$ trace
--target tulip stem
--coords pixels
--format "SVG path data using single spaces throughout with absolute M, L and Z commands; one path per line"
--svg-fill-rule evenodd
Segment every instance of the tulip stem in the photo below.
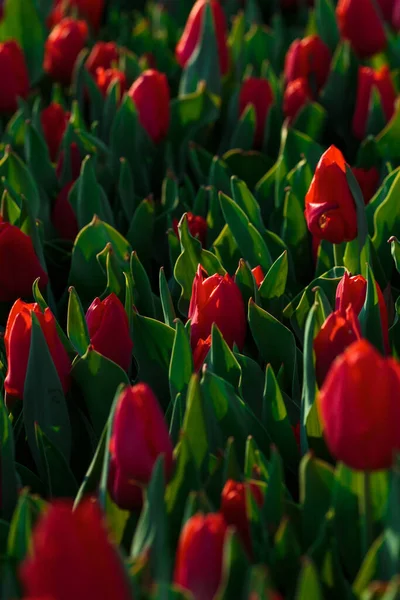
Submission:
M 344 249 L 342 244 L 333 244 L 333 248 L 334 264 L 336 267 L 340 267 L 344 266 Z
M 362 487 L 360 499 L 360 513 L 362 537 L 362 549 L 363 557 L 365 557 L 373 541 L 373 512 L 371 500 L 371 476 L 369 471 L 361 472 L 362 483 Z

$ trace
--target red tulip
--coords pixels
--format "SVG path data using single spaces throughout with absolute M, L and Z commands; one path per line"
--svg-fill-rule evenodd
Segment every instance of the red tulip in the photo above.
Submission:
M 293 121 L 304 106 L 312 101 L 312 95 L 307 80 L 304 78 L 298 78 L 289 83 L 284 93 L 283 106 L 283 111 L 285 115 L 289 120 L 289 123 Z
M 228 72 L 230 62 L 227 41 L 227 28 L 226 19 L 222 8 L 218 0 L 196 0 L 189 15 L 184 31 L 177 45 L 175 54 L 178 62 L 183 69 L 186 66 L 200 42 L 200 38 L 202 30 L 203 17 L 207 2 L 211 8 L 213 19 L 218 51 L 220 71 L 222 76 Z
M 206 246 L 207 224 L 206 220 L 202 217 L 198 215 L 194 215 L 191 211 L 186 213 L 188 228 L 190 233 L 193 237 L 197 237 L 201 243 L 203 247 Z M 173 228 L 175 233 L 178 238 L 179 234 L 178 226 L 179 222 L 178 219 L 173 219 Z
M 117 81 L 119 82 L 120 96 L 122 96 L 127 87 L 127 82 L 125 74 L 121 71 L 117 69 L 109 69 L 105 70 L 104 68 L 100 67 L 96 71 L 96 75 L 95 77 L 96 83 L 104 97 L 107 95 L 108 88 Z
M 41 123 L 45 140 L 48 147 L 51 160 L 55 162 L 57 158 L 60 146 L 70 117 L 70 113 L 65 111 L 61 105 L 53 102 L 45 109 L 41 112 Z
M 141 125 L 147 132 L 153 142 L 158 143 L 167 136 L 170 119 L 170 110 L 169 106 L 170 98 L 170 93 L 167 79 L 165 75 L 153 69 L 143 71 L 141 76 L 134 82 L 128 92 L 136 107 Z
M 129 582 L 120 558 L 109 537 L 103 516 L 97 503 L 90 499 L 86 499 L 72 512 L 72 503 L 65 501 L 56 501 L 49 506 L 36 527 L 32 537 L 32 550 L 25 559 L 20 570 L 21 579 L 26 594 L 39 597 L 50 596 L 57 600 L 87 600 L 91 598 L 98 600 L 107 600 L 114 598 L 121 600 L 132 600 Z
M 95 77 L 97 69 L 101 67 L 106 70 L 113 67 L 114 63 L 118 63 L 119 56 L 118 51 L 118 46 L 113 42 L 103 42 L 99 41 L 94 45 L 85 63 L 86 68 L 91 75 Z
M 199 264 L 193 283 L 188 317 L 191 321 L 191 340 L 192 348 L 196 347 L 200 339 L 204 340 L 210 335 L 213 322 L 217 325 L 222 335 L 231 349 L 235 342 L 239 349 L 243 349 L 246 333 L 246 318 L 244 304 L 239 288 L 229 275 L 222 276 L 218 274 L 208 277 L 203 268 Z
M 263 503 L 263 495 L 259 486 L 254 483 L 242 483 L 232 480 L 228 480 L 223 488 L 221 496 L 221 511 L 228 525 L 234 525 L 246 549 L 251 556 L 252 549 L 250 529 L 246 506 L 246 490 L 249 489 L 257 505 L 261 507 Z
M 394 452 L 400 450 L 400 430 L 398 426 L 400 419 L 400 365 L 393 358 L 383 358 L 367 340 L 360 340 L 353 343 L 333 364 L 320 392 L 319 405 L 325 439 L 332 455 L 353 469 L 371 471 L 390 468 Z
M 316 35 L 312 35 L 301 40 L 297 38 L 290 46 L 286 56 L 284 69 L 285 81 L 288 83 L 300 78 L 306 79 L 312 89 L 318 90 L 324 86 L 329 75 L 331 59 L 331 53 L 327 45 Z
M 112 469 L 108 484 L 109 492 L 114 501 L 122 508 L 129 510 L 137 508 L 138 495 L 137 484 L 149 484 L 156 460 L 160 455 L 164 455 L 165 473 L 168 480 L 173 468 L 173 448 L 163 414 L 156 398 L 148 384 L 140 383 L 122 391 L 116 408 L 110 445 L 110 451 L 112 459 Z
M 85 21 L 78 21 L 71 18 L 65 18 L 52 30 L 45 45 L 44 70 L 55 80 L 65 85 L 69 85 L 71 82 L 73 70 L 76 60 L 80 52 L 84 48 L 88 38 L 88 29 Z
M 76 216 L 72 207 L 69 201 L 69 194 L 74 182 L 70 182 L 64 186 L 56 198 L 52 214 L 52 221 L 54 226 L 62 239 L 74 241 L 79 232 L 79 228 Z
M 125 371 L 129 371 L 133 345 L 130 335 L 128 319 L 125 309 L 118 297 L 113 292 L 102 301 L 98 297 L 93 301 L 86 314 L 86 320 L 91 341 L 94 350 L 116 363 Z
M 377 9 L 373 0 L 339 0 L 336 9 L 336 14 L 339 28 L 342 38 L 349 41 L 354 51 L 361 57 L 368 57 L 384 50 L 386 45 L 386 37 L 382 22 L 378 14 Z
M 315 366 L 318 385 L 321 387 L 332 364 L 336 357 L 343 353 L 345 349 L 355 341 L 361 338 L 361 332 L 359 323 L 355 312 L 351 303 L 343 314 L 339 309 L 333 312 L 328 316 L 314 340 L 314 349 L 316 360 Z
M 248 77 L 242 84 L 239 96 L 239 113 L 240 117 L 250 104 L 255 108 L 256 125 L 255 130 L 254 145 L 258 148 L 262 147 L 264 138 L 265 127 L 269 111 L 274 101 L 274 96 L 269 81 L 264 78 Z
M 394 2 L 392 14 L 391 21 L 393 27 L 397 32 L 400 28 L 400 0 L 394 0 Z
M 205 339 L 199 339 L 193 351 L 193 355 L 194 369 L 197 373 L 202 366 L 207 355 L 210 350 L 211 346 L 211 334 Z
M 359 185 L 363 195 L 364 203 L 367 204 L 375 194 L 378 188 L 380 178 L 379 171 L 374 167 L 367 169 L 362 168 L 352 167 L 352 171 Z
M 40 277 L 39 285 L 42 290 L 48 284 L 48 277 L 37 258 L 31 238 L 17 227 L 1 219 L 0 216 L 0 302 L 13 302 L 19 297 L 32 297 L 32 286 L 35 280 Z
M 32 312 L 37 317 L 43 333 L 50 353 L 64 391 L 67 392 L 69 387 L 71 362 L 65 349 L 58 335 L 55 318 L 48 307 L 43 313 L 37 303 L 28 304 L 18 299 L 11 309 L 7 321 L 4 339 L 8 365 L 7 376 L 3 385 L 9 397 L 23 399 L 25 381 L 28 364 L 31 340 L 32 322 Z
M 360 67 L 358 74 L 358 84 L 356 106 L 353 117 L 352 126 L 354 136 L 361 140 L 366 136 L 371 97 L 374 89 L 378 91 L 384 115 L 388 122 L 394 114 L 394 105 L 396 98 L 396 94 L 390 74 L 389 68 L 386 65 L 375 71 L 369 67 Z
M 104 9 L 105 0 L 55 0 L 55 5 L 47 20 L 47 26 L 51 29 L 56 25 L 64 18 L 71 14 L 73 14 L 77 11 L 80 17 L 88 22 L 93 29 L 97 31 L 100 25 L 102 16 Z
M 17 101 L 18 97 L 25 99 L 29 92 L 29 78 L 24 55 L 19 45 L 13 40 L 0 43 L 0 71 L 3 83 L 0 93 L 0 112 L 14 112 L 17 108 Z
M 260 265 L 259 265 L 252 269 L 252 273 L 253 275 L 258 288 L 259 288 L 263 281 L 265 276 L 263 271 Z
M 346 179 L 346 164 L 342 153 L 333 145 L 323 154 L 317 166 L 305 200 L 305 215 L 308 227 L 311 233 L 320 239 L 324 239 L 336 244 L 355 239 L 357 235 L 357 217 L 355 203 Z
M 81 167 L 82 159 L 79 149 L 76 143 L 72 142 L 69 149 L 68 155 L 68 159 L 70 163 L 71 175 L 72 181 L 76 180 L 79 176 Z M 56 174 L 59 179 L 62 175 L 64 164 L 65 152 L 62 150 L 59 155 L 59 156 L 56 168 Z
M 192 593 L 194 600 L 213 600 L 221 581 L 222 569 L 223 549 L 227 527 L 224 517 L 218 513 L 212 513 L 205 515 L 198 513 L 186 522 L 181 533 L 177 551 L 174 575 L 174 582 Z

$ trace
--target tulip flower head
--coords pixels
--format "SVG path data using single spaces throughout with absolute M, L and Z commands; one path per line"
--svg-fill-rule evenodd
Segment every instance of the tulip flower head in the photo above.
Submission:
M 283 101 L 283 111 L 285 115 L 289 120 L 289 123 L 295 119 L 304 106 L 312 101 L 312 94 L 307 81 L 305 78 L 299 78 L 290 82 L 286 88 Z
M 188 228 L 190 233 L 193 237 L 197 237 L 201 243 L 203 247 L 206 245 L 206 238 L 208 226 L 206 221 L 203 216 L 195 215 L 191 212 L 187 212 L 186 215 Z M 179 237 L 179 233 L 178 226 L 179 222 L 178 219 L 173 219 L 173 230 L 177 237 Z
M 274 97 L 272 89 L 268 80 L 264 78 L 249 77 L 245 79 L 241 87 L 239 95 L 239 114 L 241 116 L 248 106 L 252 105 L 255 110 L 256 122 L 254 142 L 254 147 L 261 148 L 263 144 L 265 128 L 267 122 L 267 118 L 271 107 L 274 101 Z
M 362 57 L 369 57 L 384 50 L 386 45 L 386 35 L 374 0 L 339 0 L 336 9 L 336 13 L 339 30 L 342 38 L 349 41 L 355 53 Z
M 23 52 L 17 42 L 12 40 L 0 43 L 0 71 L 2 75 L 2 80 L 4 83 L 1 88 L 0 97 L 0 112 L 14 112 L 17 108 L 17 101 L 19 97 L 24 99 L 28 96 L 29 90 L 29 76 Z
M 117 69 L 105 69 L 99 66 L 96 71 L 95 80 L 98 87 L 103 96 L 106 97 L 109 87 L 116 82 L 119 82 L 120 96 L 121 98 L 127 86 L 127 82 L 125 74 L 121 71 Z
M 386 121 L 390 120 L 394 113 L 394 106 L 396 98 L 396 94 L 388 66 L 385 65 L 376 71 L 369 67 L 360 67 L 358 74 L 358 85 L 355 111 L 353 116 L 352 127 L 355 137 L 360 140 L 364 138 L 367 132 L 367 128 L 371 98 L 374 89 L 378 92 Z
M 119 56 L 118 47 L 114 42 L 104 42 L 98 41 L 93 47 L 86 61 L 85 66 L 88 72 L 94 77 L 95 77 L 97 69 L 100 67 L 106 70 L 111 68 L 118 63 Z
M 44 136 L 48 147 L 51 160 L 55 162 L 57 159 L 61 143 L 70 117 L 70 113 L 64 110 L 60 104 L 52 102 L 47 108 L 42 111 L 40 119 Z
M 318 91 L 324 86 L 329 75 L 331 59 L 331 53 L 327 45 L 316 35 L 312 35 L 301 40 L 297 38 L 291 45 L 288 50 L 285 61 L 284 71 L 286 83 L 290 83 L 300 78 L 305 79 L 311 89 Z
M 254 483 L 242 483 L 230 479 L 226 483 L 221 494 L 221 511 L 228 525 L 234 525 L 249 555 L 252 555 L 252 550 L 249 521 L 247 516 L 246 503 L 246 490 L 249 489 L 257 505 L 261 507 L 263 503 L 263 495 L 259 486 Z
M 150 69 L 143 72 L 141 76 L 135 81 L 127 93 L 133 101 L 137 109 L 140 123 L 154 143 L 159 143 L 167 136 L 169 128 L 170 118 L 170 110 L 169 106 L 170 98 L 170 92 L 166 75 L 154 69 Z
M 378 188 L 380 178 L 379 171 L 374 167 L 368 169 L 355 167 L 352 167 L 352 171 L 358 183 L 362 193 L 365 204 L 368 204 L 371 199 L 375 194 Z
M 70 18 L 65 18 L 52 30 L 45 44 L 44 71 L 50 75 L 54 80 L 66 85 L 70 85 L 75 62 L 80 52 L 84 48 L 88 38 L 88 28 L 85 21 L 80 21 Z

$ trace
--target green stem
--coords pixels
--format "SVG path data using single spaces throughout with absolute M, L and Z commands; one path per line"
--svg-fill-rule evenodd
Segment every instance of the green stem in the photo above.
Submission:
M 360 513 L 362 537 L 362 549 L 363 557 L 365 557 L 373 541 L 373 512 L 371 498 L 371 476 L 369 471 L 361 472 L 362 483 L 362 487 L 360 499 Z

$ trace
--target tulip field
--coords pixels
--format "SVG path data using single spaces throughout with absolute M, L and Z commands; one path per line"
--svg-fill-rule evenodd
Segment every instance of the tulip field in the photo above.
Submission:
M 400 0 L 0 0 L 0 600 L 399 600 L 400 591 Z

